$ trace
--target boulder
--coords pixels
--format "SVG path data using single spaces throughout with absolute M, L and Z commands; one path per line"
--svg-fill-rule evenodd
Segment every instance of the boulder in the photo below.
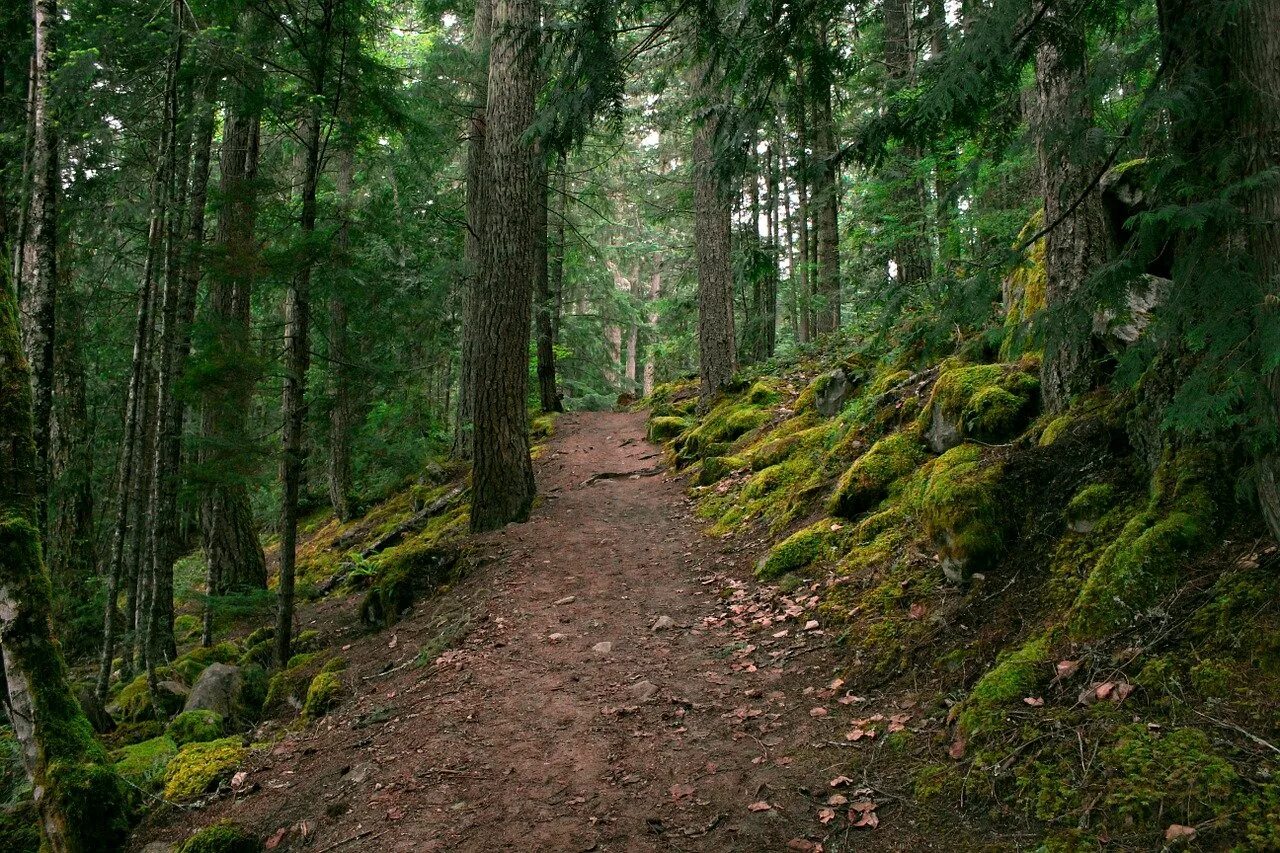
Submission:
M 78 691 L 77 698 L 81 707 L 97 734 L 104 734 L 116 730 L 116 721 L 106 710 L 103 704 L 98 700 L 94 691 L 89 688 L 84 688 Z
M 958 413 L 946 414 L 941 406 L 933 406 L 929 424 L 924 434 L 925 439 L 933 453 L 940 454 L 960 445 L 963 439 L 962 428 Z
M 856 382 L 842 367 L 816 377 L 813 383 L 815 407 L 819 414 L 825 417 L 835 417 L 853 397 L 856 390 Z
M 243 676 L 239 667 L 221 663 L 213 663 L 203 671 L 188 695 L 183 708 L 184 712 L 198 710 L 211 711 L 220 715 L 225 719 L 231 719 L 239 715 Z

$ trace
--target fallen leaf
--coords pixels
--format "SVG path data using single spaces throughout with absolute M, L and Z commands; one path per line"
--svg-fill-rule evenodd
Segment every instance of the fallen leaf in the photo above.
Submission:
M 915 603 L 910 606 L 908 615 L 910 619 L 917 620 L 921 619 L 926 615 L 927 610 L 923 604 L 919 603 Z
M 1033 707 L 1044 707 L 1044 699 L 1040 697 L 1033 697 L 1030 696 L 1024 697 L 1023 702 L 1027 705 Z
M 788 842 L 787 847 L 790 850 L 801 851 L 801 853 L 821 853 L 822 849 L 822 845 L 800 838 L 793 838 Z
M 833 806 L 842 806 L 848 804 L 848 798 L 841 794 L 831 794 L 827 800 L 827 804 Z
M 1098 700 L 1106 699 L 1110 695 L 1117 685 L 1111 681 L 1106 681 L 1097 685 L 1093 691 Z
M 231 787 L 233 791 L 239 791 L 243 786 L 248 777 L 248 772 L 243 770 L 237 772 L 232 776 L 231 783 Z
M 279 827 L 276 831 L 265 843 L 265 848 L 269 850 L 275 849 L 283 840 L 287 832 L 287 827 Z
M 1193 827 L 1179 824 L 1171 824 L 1167 828 L 1164 834 L 1165 841 L 1170 842 L 1185 839 L 1189 841 L 1195 838 L 1197 834 L 1197 830 Z
M 404 812 L 399 806 L 393 806 L 387 811 L 386 815 L 388 820 L 396 821 L 402 819 L 404 816 Z
M 810 710 L 810 717 L 823 717 L 827 716 L 828 712 L 826 708 L 820 707 L 815 707 Z
M 1069 678 L 1077 672 L 1081 664 L 1081 660 L 1064 660 L 1056 663 L 1056 679 L 1059 680 Z
M 835 810 L 830 808 L 823 808 L 818 810 L 818 820 L 824 825 L 829 823 L 835 818 L 836 814 Z
M 752 812 L 761 812 L 771 810 L 773 807 L 766 801 L 761 800 L 748 805 L 747 809 Z
M 674 801 L 692 797 L 695 789 L 692 785 L 676 783 L 671 786 L 670 790 L 671 796 Z
M 851 784 L 854 780 L 844 775 L 840 775 L 829 781 L 829 786 L 833 788 L 838 787 L 842 785 Z
M 966 740 L 961 736 L 957 735 L 951 744 L 948 751 L 949 756 L 953 759 L 958 760 L 964 757 L 966 750 Z
M 820 624 L 818 620 L 810 620 L 805 623 L 804 628 L 805 631 L 811 631 L 816 629 L 820 627 Z

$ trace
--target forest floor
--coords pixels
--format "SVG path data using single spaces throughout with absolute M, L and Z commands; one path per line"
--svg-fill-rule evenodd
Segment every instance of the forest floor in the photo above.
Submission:
M 230 817 L 261 834 L 270 849 L 419 851 L 454 850 L 588 851 L 949 850 L 970 846 L 954 818 L 920 811 L 900 793 L 908 785 L 887 754 L 882 777 L 841 778 L 849 749 L 881 748 L 848 740 L 867 720 L 926 732 L 942 727 L 941 720 L 915 720 L 912 700 L 895 693 L 896 705 L 854 695 L 837 679 L 841 662 L 810 609 L 817 597 L 805 586 L 786 594 L 750 578 L 758 554 L 750 542 L 706 536 L 679 479 L 664 471 L 660 449 L 644 439 L 644 413 L 564 415 L 538 463 L 539 504 L 530 521 L 473 540 L 481 566 L 446 594 L 421 605 L 394 627 L 372 634 L 356 626 L 356 599 L 327 599 L 303 617 L 344 638 L 349 699 L 331 715 L 254 753 L 234 793 L 192 812 L 159 812 L 134 836 L 137 848 L 165 849 L 200 825 Z

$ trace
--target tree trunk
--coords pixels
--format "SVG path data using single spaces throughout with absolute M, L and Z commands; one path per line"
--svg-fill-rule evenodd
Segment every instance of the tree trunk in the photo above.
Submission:
M 657 303 L 662 294 L 663 254 L 659 251 L 653 256 L 653 269 L 648 289 L 648 299 L 649 305 L 647 317 L 648 323 L 647 330 L 648 349 L 643 372 L 643 396 L 647 397 L 653 393 L 656 377 L 656 362 L 654 341 L 657 341 L 659 315 L 657 309 Z
M 305 253 L 287 289 L 284 313 L 285 331 L 282 411 L 281 508 L 277 623 L 275 639 L 277 664 L 283 668 L 291 656 L 299 495 L 305 463 L 304 428 L 306 417 L 306 380 L 309 363 L 309 301 L 313 256 L 309 241 L 316 228 L 318 186 L 322 137 L 320 105 L 313 100 L 304 122 L 302 147 L 295 161 L 300 170 L 301 192 L 300 227 Z M 316 98 L 323 91 L 322 78 L 315 81 Z
M 33 432 L 31 378 L 21 346 L 17 310 L 8 281 L 0 281 L 0 446 L 7 449 L 0 457 L 0 636 L 4 636 L 0 657 L 5 709 L 17 740 L 23 766 L 30 778 L 39 815 L 43 849 L 56 853 L 87 853 L 120 849 L 127 828 L 124 793 L 70 688 L 66 666 L 52 632 L 50 582 L 42 564 L 39 528 L 38 459 Z M 50 2 L 39 3 L 36 22 L 51 20 L 56 14 Z
M 1058 223 L 1045 236 L 1046 306 L 1050 314 L 1041 369 L 1041 386 L 1046 410 L 1052 413 L 1064 411 L 1073 397 L 1093 389 L 1098 377 L 1092 353 L 1090 313 L 1078 304 L 1078 295 L 1091 276 L 1107 259 L 1108 239 L 1099 190 L 1090 187 L 1101 164 L 1083 160 L 1077 150 L 1093 118 L 1085 93 L 1085 36 L 1081 25 L 1051 9 L 1043 18 L 1049 39 L 1038 48 L 1036 59 L 1037 114 L 1035 131 L 1046 224 Z M 1084 199 L 1072 213 L 1065 212 L 1084 193 Z
M 778 206 L 778 147 L 775 141 L 770 141 L 767 151 L 767 180 L 766 209 L 768 273 L 763 312 L 764 320 L 762 358 L 771 359 L 776 351 L 778 299 L 780 278 L 779 261 L 780 226 Z M 778 137 L 782 133 L 779 126 Z
M 886 173 L 895 185 L 889 188 L 893 199 L 891 206 L 897 238 L 893 243 L 892 258 L 897 267 L 897 281 L 902 288 L 910 289 L 928 281 L 932 274 L 927 225 L 925 213 L 929 205 L 924 179 L 917 173 L 923 154 L 915 144 L 905 144 L 886 164 Z M 885 35 L 884 44 L 886 70 L 891 91 L 896 91 L 914 82 L 916 61 L 913 28 L 916 20 L 914 0 L 884 0 Z
M 700 380 L 699 406 L 705 408 L 731 382 L 735 366 L 732 259 L 731 254 L 732 202 L 716 159 L 716 139 L 719 120 L 712 102 L 717 90 L 702 68 L 694 72 L 703 103 L 704 116 L 694 129 L 692 151 L 695 257 L 698 287 L 698 329 Z
M 796 164 L 794 172 L 797 198 L 797 236 L 800 246 L 798 255 L 799 305 L 798 341 L 803 344 L 811 341 L 813 333 L 813 258 L 811 253 L 809 195 L 809 170 L 807 128 L 807 99 L 804 94 L 803 68 L 797 63 L 798 90 L 795 101 L 793 120 L 797 134 Z
M 551 229 L 548 268 L 545 277 L 540 271 L 536 280 L 539 286 L 537 313 L 538 334 L 537 351 L 537 371 L 541 404 L 544 412 L 564 411 L 558 390 L 554 349 L 559 322 L 565 258 L 565 218 L 567 210 L 567 157 L 562 153 L 557 157 L 556 182 L 547 206 L 553 206 L 554 214 L 549 223 Z
M 526 395 L 531 303 L 537 240 L 535 206 L 539 204 L 535 148 L 525 137 L 534 120 L 534 101 L 539 62 L 538 0 L 500 0 L 495 4 L 489 73 L 485 176 L 487 181 L 482 249 L 483 262 L 471 325 L 474 329 L 475 401 L 475 433 L 471 527 L 476 533 L 527 519 L 535 494 L 534 475 L 529 453 Z
M 30 192 L 24 251 L 23 274 L 20 287 L 23 346 L 30 359 L 37 466 L 35 470 L 38 486 L 37 519 L 39 531 L 45 530 L 45 507 L 49 468 L 49 439 L 52 416 L 55 357 L 57 218 L 57 197 L 59 190 L 59 164 L 56 125 L 50 101 L 53 51 L 53 33 L 59 19 L 56 0 L 37 0 L 34 4 L 34 45 L 30 119 L 31 149 Z
M 639 311 L 642 298 L 643 288 L 640 279 L 640 263 L 638 259 L 634 263 L 629 284 L 628 301 L 631 311 L 631 316 L 627 332 L 624 375 L 625 381 L 624 393 L 632 394 L 639 390 L 639 370 L 638 361 L 640 324 L 635 318 Z
M 549 261 L 551 236 L 549 210 L 552 188 L 550 184 L 544 156 L 540 153 L 535 162 L 535 169 L 541 203 L 534 210 L 535 248 L 534 275 L 536 310 L 535 315 L 537 334 L 537 371 L 540 404 L 543 412 L 562 411 L 557 390 L 554 351 L 553 328 L 554 297 L 551 288 Z M 557 158 L 557 167 L 562 175 L 565 164 L 563 155 Z M 562 255 L 558 263 L 563 263 Z
M 483 249 L 487 189 L 485 168 L 487 125 L 488 79 L 490 71 L 489 53 L 495 0 L 476 0 L 471 38 L 471 51 L 476 81 L 472 95 L 473 104 L 468 131 L 465 165 L 467 230 L 464 249 L 463 318 L 460 346 L 459 385 L 453 454 L 461 460 L 471 460 L 474 448 L 474 432 L 476 337 L 475 321 L 482 309 L 476 302 L 485 259 Z
M 816 313 L 816 332 L 820 334 L 829 333 L 839 328 L 841 320 L 841 309 L 838 219 L 838 190 L 835 143 L 830 83 L 824 82 L 818 89 L 814 106 L 815 125 L 815 201 L 816 205 L 818 306 Z M 826 75 L 818 75 L 825 81 Z
M 347 303 L 348 276 L 340 273 L 332 283 L 328 304 L 329 314 L 329 362 L 327 376 L 329 387 L 328 490 L 331 505 L 339 521 L 346 522 L 355 515 L 352 497 L 351 438 L 352 423 L 350 373 L 347 363 L 348 310 Z M 338 270 L 346 272 L 350 264 L 350 227 L 355 164 L 353 135 L 350 128 L 345 128 L 341 145 L 337 153 L 336 189 L 338 196 L 340 222 L 334 241 Z

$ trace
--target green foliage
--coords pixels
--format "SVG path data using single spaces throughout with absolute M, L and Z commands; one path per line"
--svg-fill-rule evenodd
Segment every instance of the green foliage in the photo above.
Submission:
M 1152 731 L 1142 724 L 1134 724 L 1117 729 L 1115 740 L 1101 757 L 1111 776 L 1104 803 L 1124 820 L 1131 821 L 1161 820 L 1189 825 L 1223 821 L 1231 816 L 1239 779 L 1233 767 L 1216 753 L 1209 738 L 1199 729 L 1183 728 L 1165 732 Z
M 925 451 L 918 436 L 909 431 L 890 435 L 878 441 L 851 465 L 840 479 L 828 505 L 828 511 L 840 518 L 855 519 L 865 512 L 874 508 L 890 494 L 892 487 L 924 461 Z
M 165 772 L 169 762 L 178 754 L 178 745 L 173 738 L 166 735 L 121 748 L 112 753 L 115 771 L 128 783 L 151 793 L 158 792 L 165 779 Z
M 225 780 L 243 763 L 248 754 L 240 737 L 230 737 L 212 741 L 187 744 L 171 759 L 165 772 L 164 798 L 174 802 L 184 802 L 199 798 Z
M 976 683 L 963 703 L 957 719 L 961 730 L 971 737 L 981 735 L 993 736 L 1004 724 L 1008 710 L 1021 702 L 1023 698 L 1034 695 L 1039 688 L 1053 674 L 1049 653 L 1050 641 L 1048 636 L 1040 636 L 1033 639 L 1015 651 L 1002 656 L 993 668 Z
M 229 821 L 220 821 L 196 832 L 178 846 L 175 853 L 260 853 L 264 848 L 263 842 L 247 829 Z
M 180 747 L 193 742 L 205 742 L 219 739 L 225 734 L 226 722 L 220 714 L 206 710 L 185 711 L 173 718 L 166 730 L 166 735 Z

